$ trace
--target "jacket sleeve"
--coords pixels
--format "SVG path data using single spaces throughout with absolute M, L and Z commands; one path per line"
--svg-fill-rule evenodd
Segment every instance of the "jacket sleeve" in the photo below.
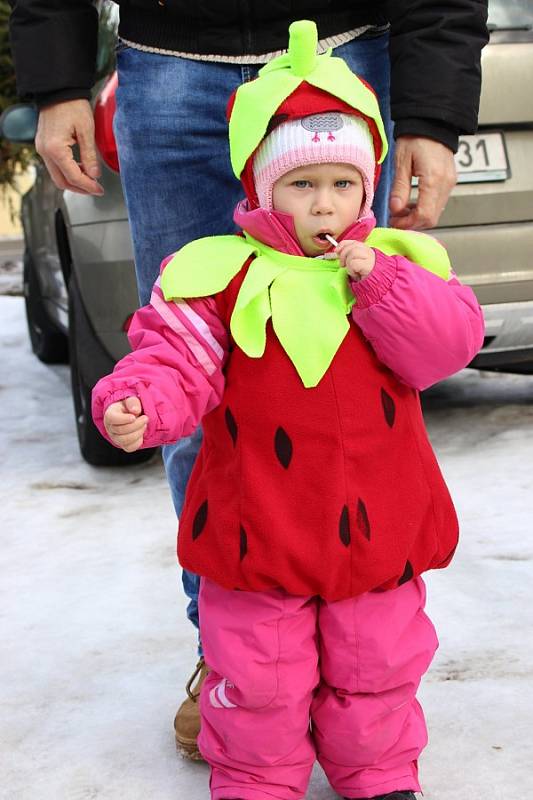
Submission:
M 150 303 L 135 313 L 127 335 L 133 351 L 117 363 L 112 374 L 101 379 L 93 389 L 92 402 L 93 419 L 101 434 L 109 441 L 103 422 L 105 411 L 110 404 L 130 396 L 137 396 L 149 420 L 142 446 L 146 448 L 174 442 L 193 433 L 204 415 L 220 404 L 224 386 L 223 367 L 228 351 L 228 334 L 220 318 L 214 298 L 172 301 L 164 301 L 158 280 L 154 287 Z
M 98 14 L 92 0 L 9 0 L 12 7 L 9 23 L 11 45 L 17 80 L 17 90 L 21 98 L 35 100 L 39 106 L 58 101 L 82 98 L 89 99 L 94 82 L 98 32 Z
M 401 256 L 387 256 L 376 249 L 376 264 L 369 276 L 351 286 L 357 299 L 352 314 L 380 361 L 390 368 L 402 382 L 418 390 L 422 390 L 464 368 L 483 346 L 484 324 L 482 312 L 473 291 L 460 283 L 454 275 L 447 281 Z
M 487 0 L 452 0 L 438 4 L 431 0 L 387 0 L 387 13 L 391 24 L 390 37 L 391 79 L 391 115 L 395 123 L 394 138 L 407 134 L 427 136 L 441 141 L 456 151 L 458 134 L 476 132 L 481 82 L 480 52 L 488 40 L 487 19 Z

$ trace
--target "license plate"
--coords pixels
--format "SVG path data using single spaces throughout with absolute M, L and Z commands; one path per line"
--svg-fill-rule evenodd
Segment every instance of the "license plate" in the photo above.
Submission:
M 510 177 L 510 170 L 503 135 L 499 132 L 460 136 L 458 150 L 455 156 L 458 183 L 464 183 L 492 181 L 503 181 Z

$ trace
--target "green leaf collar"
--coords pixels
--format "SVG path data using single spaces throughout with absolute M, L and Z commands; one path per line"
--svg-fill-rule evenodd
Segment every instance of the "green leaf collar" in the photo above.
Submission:
M 230 329 L 235 342 L 251 358 L 260 358 L 266 350 L 266 324 L 270 318 L 275 333 L 306 387 L 316 386 L 327 370 L 349 328 L 347 316 L 354 302 L 345 271 L 336 260 L 330 261 L 284 254 L 263 244 L 246 234 L 246 238 L 235 236 L 206 237 L 191 243 L 180 250 L 168 264 L 162 275 L 161 287 L 166 300 L 212 295 L 225 288 L 251 255 L 255 255 L 241 286 L 231 318 Z
M 274 332 L 306 387 L 316 386 L 329 367 L 349 328 L 348 315 L 354 303 L 354 297 L 349 285 L 347 273 L 337 260 L 325 260 L 282 253 L 245 234 L 245 238 L 233 235 L 208 237 L 191 242 L 175 254 L 164 270 L 161 280 L 161 287 L 166 300 L 209 296 L 224 290 L 250 256 L 254 255 L 238 294 L 230 322 L 231 333 L 237 345 L 251 358 L 260 358 L 265 351 L 267 322 L 271 318 Z M 431 264 L 430 271 L 446 280 L 450 273 L 450 264 L 445 249 L 435 240 L 425 234 L 376 228 L 367 239 L 365 243 L 386 253 L 404 255 L 421 266 Z

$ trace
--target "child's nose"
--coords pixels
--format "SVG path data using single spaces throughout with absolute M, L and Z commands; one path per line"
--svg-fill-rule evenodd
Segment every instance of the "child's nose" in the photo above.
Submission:
M 332 200 L 329 192 L 321 192 L 316 195 L 314 200 L 313 209 L 313 213 L 319 215 L 330 214 L 334 211 Z

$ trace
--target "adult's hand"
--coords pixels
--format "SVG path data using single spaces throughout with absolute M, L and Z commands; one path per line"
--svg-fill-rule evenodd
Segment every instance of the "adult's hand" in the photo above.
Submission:
M 453 152 L 442 143 L 425 137 L 401 136 L 395 142 L 395 176 L 389 203 L 391 213 L 390 226 L 403 229 L 420 229 L 431 228 L 435 226 L 447 202 L 450 193 L 456 182 L 456 172 Z M 409 204 L 412 176 L 418 177 L 418 196 L 415 204 Z
M 66 189 L 83 194 L 102 195 L 104 191 L 96 179 L 101 175 L 96 153 L 93 114 L 89 101 L 82 99 L 76 99 L 57 103 L 40 109 L 35 145 L 44 162 L 55 185 L 60 189 Z M 79 164 L 75 161 L 72 149 L 74 144 L 78 145 L 81 160 Z

